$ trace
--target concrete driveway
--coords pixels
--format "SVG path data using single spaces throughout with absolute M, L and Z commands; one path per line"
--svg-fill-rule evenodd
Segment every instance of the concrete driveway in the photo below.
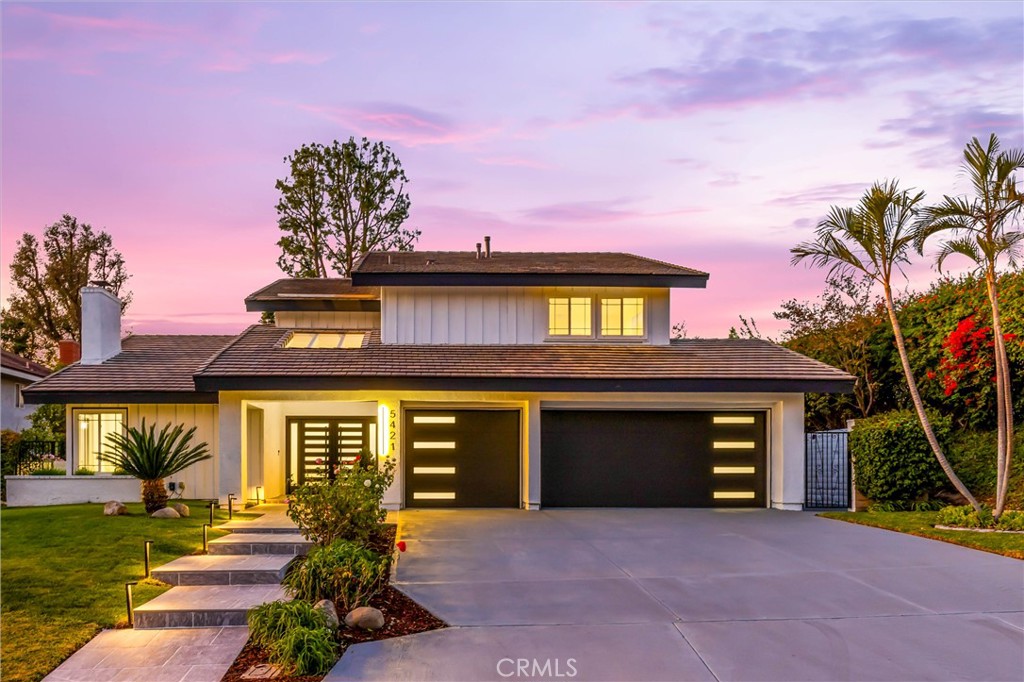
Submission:
M 397 567 L 397 586 L 454 627 L 443 630 L 352 647 L 326 679 L 331 680 L 896 680 L 1024 680 L 1024 562 L 933 541 L 790 511 L 631 510 L 564 510 L 535 512 L 492 510 L 402 511 L 399 535 L 409 544 Z

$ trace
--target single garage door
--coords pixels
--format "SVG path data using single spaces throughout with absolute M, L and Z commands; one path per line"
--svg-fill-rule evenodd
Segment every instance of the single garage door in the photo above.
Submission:
M 456 507 L 519 507 L 520 414 L 518 410 L 406 410 L 404 423 L 405 461 L 405 503 L 407 507 L 447 508 Z
M 553 507 L 765 507 L 766 469 L 766 433 L 764 412 L 608 411 L 546 410 L 542 412 L 541 487 L 542 506 Z

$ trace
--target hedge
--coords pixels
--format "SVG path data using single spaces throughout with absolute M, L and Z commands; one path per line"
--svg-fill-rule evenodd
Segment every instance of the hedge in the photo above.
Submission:
M 850 435 L 850 451 L 853 458 L 857 490 L 875 502 L 904 504 L 928 498 L 943 487 L 947 480 L 930 447 L 915 412 L 906 410 L 885 413 L 868 418 L 857 420 Z M 933 429 L 942 447 L 946 449 L 950 443 L 951 423 L 948 418 L 930 412 Z

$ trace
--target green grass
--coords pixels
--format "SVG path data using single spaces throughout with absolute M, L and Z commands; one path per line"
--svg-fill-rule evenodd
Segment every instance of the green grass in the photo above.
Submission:
M 156 567 L 184 555 L 202 551 L 202 524 L 210 519 L 205 502 L 188 502 L 193 515 L 180 519 L 149 519 L 141 504 L 127 504 L 129 515 L 105 518 L 102 504 L 86 504 L 0 510 L 0 569 L 2 573 L 2 602 L 0 606 L 0 676 L 4 682 L 31 682 L 38 681 L 94 636 L 102 628 L 123 625 L 127 620 L 123 583 L 144 577 L 143 541 L 152 539 L 151 566 Z M 167 585 L 153 581 L 134 587 L 134 599 L 137 606 L 169 589 Z M 227 520 L 227 510 L 217 511 L 216 524 Z M 225 533 L 211 530 L 210 539 Z
M 938 512 L 826 512 L 818 515 L 823 517 L 891 530 L 952 543 L 975 549 L 1000 554 L 1019 559 L 1024 559 L 1024 534 L 1000 533 L 984 533 L 965 531 L 942 530 L 934 528 Z

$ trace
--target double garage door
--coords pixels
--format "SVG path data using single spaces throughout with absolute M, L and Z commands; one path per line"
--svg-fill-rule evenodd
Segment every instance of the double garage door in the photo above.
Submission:
M 544 410 L 541 419 L 541 506 L 546 507 L 757 507 L 765 506 L 766 470 L 765 413 L 755 412 L 720 412 L 609 410 Z M 407 410 L 405 414 L 405 501 L 407 507 L 518 507 L 520 498 L 520 413 L 516 410 Z

